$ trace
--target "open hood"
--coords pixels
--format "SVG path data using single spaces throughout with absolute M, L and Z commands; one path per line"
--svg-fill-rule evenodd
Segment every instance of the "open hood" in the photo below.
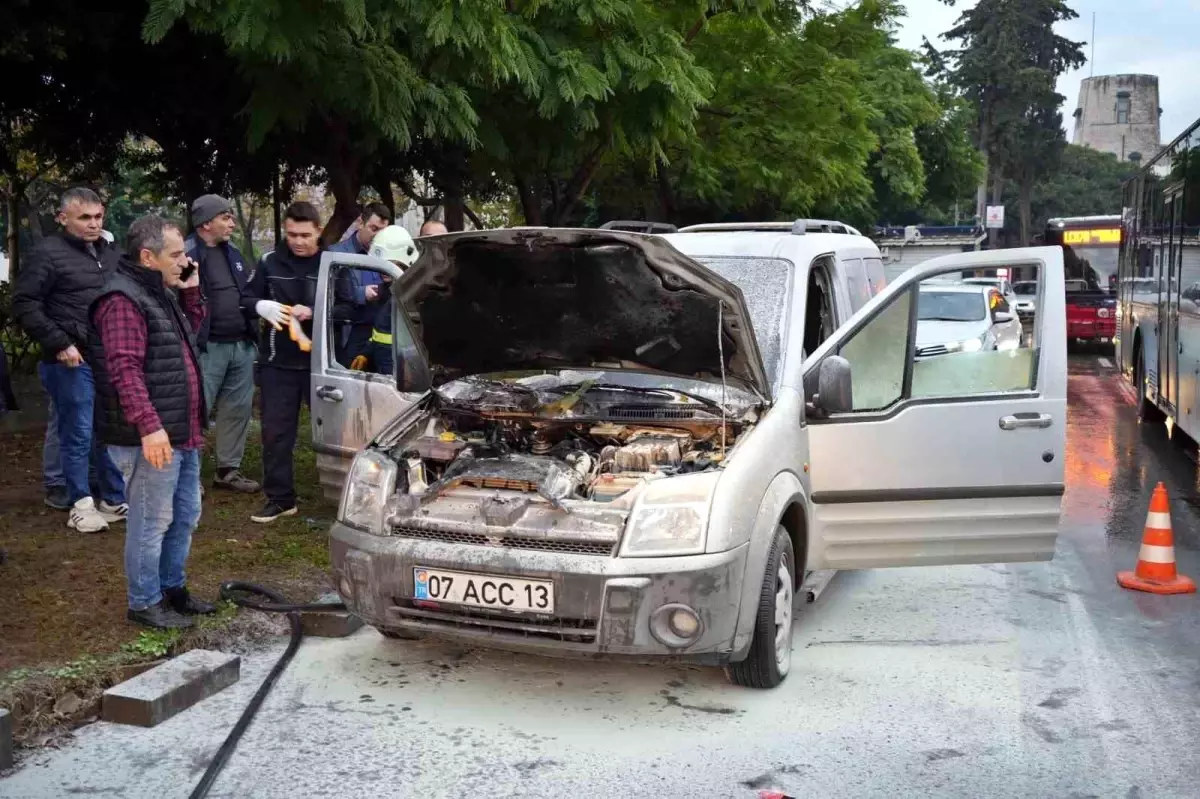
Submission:
M 516 228 L 446 235 L 420 240 L 421 256 L 396 282 L 395 290 L 436 385 L 468 375 L 523 370 L 603 367 L 655 371 L 704 380 L 721 380 L 722 353 L 726 379 L 769 397 L 769 386 L 743 295 L 734 285 L 654 236 L 601 230 Z

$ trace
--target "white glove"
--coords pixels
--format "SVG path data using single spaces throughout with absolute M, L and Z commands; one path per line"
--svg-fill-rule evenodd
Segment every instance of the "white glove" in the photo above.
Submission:
M 256 313 L 270 324 L 277 330 L 282 330 L 284 325 L 287 325 L 290 321 L 290 307 L 271 300 L 261 300 L 256 303 L 255 308 Z

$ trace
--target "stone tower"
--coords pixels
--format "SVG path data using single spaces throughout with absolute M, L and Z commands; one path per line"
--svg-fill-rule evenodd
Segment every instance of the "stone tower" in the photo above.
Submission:
M 1090 77 L 1082 81 L 1074 117 L 1073 143 L 1099 150 L 1113 153 L 1123 160 L 1146 161 L 1153 157 L 1161 147 L 1159 91 L 1157 75 L 1126 74 Z

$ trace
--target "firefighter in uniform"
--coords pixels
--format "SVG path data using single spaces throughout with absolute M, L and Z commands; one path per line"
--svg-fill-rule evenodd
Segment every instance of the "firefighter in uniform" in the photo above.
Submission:
M 364 351 L 353 359 L 351 367 L 357 370 L 391 375 L 394 371 L 392 321 L 393 298 L 390 293 L 376 314 L 370 338 Z M 415 262 L 419 253 L 412 237 L 402 226 L 392 225 L 379 232 L 372 241 L 369 251 L 370 256 L 390 261 L 403 271 Z M 385 277 L 385 286 L 389 282 Z

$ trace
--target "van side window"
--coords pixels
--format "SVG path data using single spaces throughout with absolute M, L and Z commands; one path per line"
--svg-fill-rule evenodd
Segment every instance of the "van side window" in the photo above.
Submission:
M 906 400 L 943 399 L 1033 391 L 1036 385 L 1041 319 L 1035 315 L 1025 322 L 1012 312 L 1002 294 L 994 288 L 947 279 L 950 274 L 931 276 L 895 297 L 841 345 L 838 352 L 851 365 L 852 410 L 859 412 L 880 412 Z M 1021 265 L 1035 275 L 1031 279 L 1036 284 L 1044 270 L 1037 267 Z
M 821 258 L 814 262 L 809 270 L 805 316 L 804 352 L 809 353 L 815 351 L 820 344 L 833 333 L 837 326 L 828 258 Z
M 873 297 L 885 288 L 887 283 L 884 265 L 882 258 L 863 258 L 864 269 L 870 289 L 870 296 Z

